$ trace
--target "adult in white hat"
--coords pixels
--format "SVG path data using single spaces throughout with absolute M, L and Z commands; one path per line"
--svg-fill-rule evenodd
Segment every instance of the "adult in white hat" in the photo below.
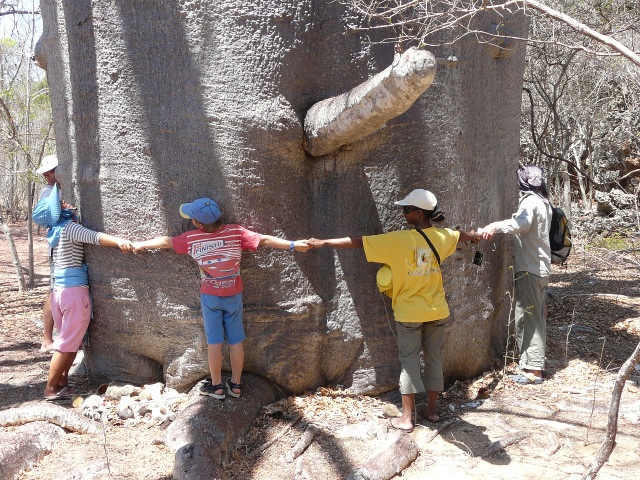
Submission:
M 58 162 L 57 155 L 49 155 L 42 158 L 40 165 L 35 172 L 42 175 L 47 183 L 43 188 L 40 194 L 38 201 L 39 202 L 50 195 L 55 185 L 57 185 L 59 190 L 61 187 L 60 183 L 56 177 L 55 172 Z M 54 321 L 51 309 L 51 289 L 43 306 L 43 341 L 39 350 L 44 353 L 53 353 L 53 335 Z M 53 288 L 53 268 L 51 268 L 51 272 L 50 287 Z
M 91 314 L 91 300 L 89 295 L 87 266 L 83 262 L 84 243 L 117 247 L 124 252 L 132 252 L 132 245 L 128 240 L 87 229 L 74 221 L 74 213 L 62 208 L 57 185 L 54 185 L 51 194 L 36 205 L 31 217 L 35 223 L 48 228 L 47 241 L 52 251 L 55 280 L 51 304 L 54 319 L 58 335 L 53 344 L 54 352 L 51 360 L 47 382 L 44 392 L 45 399 L 50 400 L 65 398 L 73 393 L 74 388 L 68 384 L 68 374 L 88 327 Z
M 53 188 L 53 186 L 57 184 L 60 190 L 61 186 L 55 174 L 56 167 L 58 166 L 58 160 L 56 155 L 49 155 L 42 158 L 40 166 L 36 169 L 36 173 L 42 175 L 48 184 L 43 188 L 38 201 L 49 196 Z
M 321 240 L 311 238 L 309 242 L 315 247 L 364 248 L 367 261 L 386 264 L 392 271 L 392 290 L 385 292 L 391 297 L 396 326 L 401 368 L 399 386 L 402 397 L 402 416 L 398 419 L 390 419 L 390 427 L 409 433 L 414 427 L 412 417 L 416 393 L 427 392 L 427 405 L 423 415 L 429 421 L 438 421 L 437 404 L 439 393 L 444 390 L 443 368 L 440 350 L 444 337 L 444 324 L 450 313 L 444 291 L 440 264 L 455 251 L 458 242 L 469 241 L 476 243 L 481 239 L 475 233 L 434 227 L 432 223 L 444 221 L 444 215 L 438 207 L 436 196 L 431 192 L 423 189 L 416 189 L 394 204 L 401 206 L 405 219 L 415 229 L 394 231 L 383 234 L 360 237 L 349 237 Z M 424 353 L 425 373 L 424 379 L 420 372 L 420 350 Z

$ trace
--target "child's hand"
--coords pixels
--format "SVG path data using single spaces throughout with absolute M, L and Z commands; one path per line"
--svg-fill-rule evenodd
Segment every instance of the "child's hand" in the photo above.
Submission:
M 132 245 L 132 249 L 134 253 L 138 253 L 146 249 L 145 248 L 143 245 L 143 242 L 133 242 Z
M 298 240 L 294 242 L 294 250 L 302 252 L 306 252 L 310 247 L 311 249 L 311 245 L 309 245 L 308 240 Z
M 125 253 L 129 253 L 133 251 L 133 247 L 132 243 L 128 240 L 122 239 L 118 239 L 118 247 L 121 251 Z
M 323 240 L 318 239 L 314 238 L 311 238 L 307 240 L 306 241 L 310 247 L 311 248 L 319 248 L 323 247 Z

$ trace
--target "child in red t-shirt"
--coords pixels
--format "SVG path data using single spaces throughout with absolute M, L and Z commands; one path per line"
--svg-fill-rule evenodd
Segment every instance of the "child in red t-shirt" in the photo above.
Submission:
M 230 351 L 231 377 L 226 380 L 226 392 L 233 397 L 239 397 L 241 393 L 241 377 L 244 360 L 244 349 L 243 344 L 245 337 L 242 319 L 242 296 L 243 286 L 239 271 L 242 250 L 255 250 L 261 245 L 304 252 L 310 248 L 306 240 L 291 241 L 250 231 L 239 225 L 222 223 L 220 209 L 214 200 L 207 198 L 201 198 L 180 206 L 180 213 L 183 218 L 191 219 L 193 224 L 198 230 L 189 231 L 174 237 L 163 236 L 133 244 L 134 251 L 138 252 L 146 249 L 171 248 L 180 254 L 188 254 L 199 264 L 201 278 L 201 302 L 208 347 L 208 358 L 211 380 L 200 387 L 200 393 L 221 400 L 225 398 L 225 386 L 222 381 L 222 345 L 226 338 Z

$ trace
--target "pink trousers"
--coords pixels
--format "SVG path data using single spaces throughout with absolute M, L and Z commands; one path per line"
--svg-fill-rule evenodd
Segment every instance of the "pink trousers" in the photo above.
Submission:
M 58 351 L 63 352 L 77 352 L 82 343 L 83 338 L 88 328 L 91 315 L 91 301 L 88 287 L 66 287 L 68 288 L 54 289 L 51 302 L 54 324 L 58 332 L 58 335 L 54 342 L 53 348 Z

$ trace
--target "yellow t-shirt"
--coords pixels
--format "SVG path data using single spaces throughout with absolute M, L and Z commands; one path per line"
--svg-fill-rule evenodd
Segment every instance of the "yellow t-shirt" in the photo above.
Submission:
M 366 257 L 369 262 L 385 263 L 391 267 L 393 279 L 392 304 L 396 321 L 407 322 L 424 322 L 440 320 L 449 317 L 449 309 L 445 296 L 440 267 L 430 247 L 422 236 L 415 230 L 402 230 L 383 234 L 363 237 L 363 244 Z M 460 233 L 454 230 L 431 227 L 423 230 L 436 249 L 442 262 L 455 251 Z

